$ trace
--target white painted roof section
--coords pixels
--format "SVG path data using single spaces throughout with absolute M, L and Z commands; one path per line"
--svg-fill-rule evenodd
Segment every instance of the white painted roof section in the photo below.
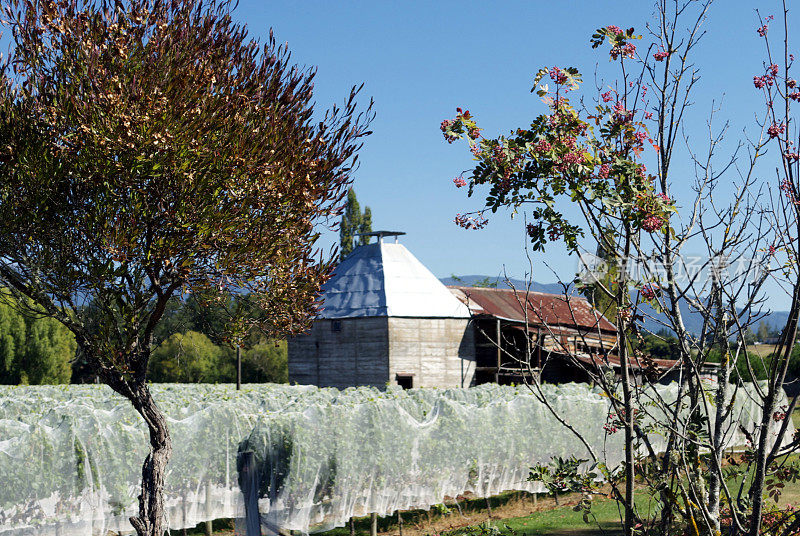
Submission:
M 333 276 L 322 288 L 323 307 L 318 317 L 328 319 L 379 316 L 426 318 L 470 318 L 469 309 L 462 303 L 415 257 L 402 244 L 380 242 L 359 247 L 338 265 Z

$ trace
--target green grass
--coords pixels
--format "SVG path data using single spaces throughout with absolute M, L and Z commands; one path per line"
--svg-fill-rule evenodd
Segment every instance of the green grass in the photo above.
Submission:
M 491 523 L 506 534 L 511 533 L 505 527 L 509 528 L 515 533 L 521 535 L 542 535 L 587 534 L 603 533 L 609 535 L 621 534 L 619 511 L 616 503 L 608 498 L 595 499 L 592 509 L 594 519 L 589 523 L 584 522 L 582 512 L 577 512 L 571 507 L 558 507 L 554 509 L 538 512 L 529 516 L 496 521 Z M 454 533 L 464 532 L 463 530 Z

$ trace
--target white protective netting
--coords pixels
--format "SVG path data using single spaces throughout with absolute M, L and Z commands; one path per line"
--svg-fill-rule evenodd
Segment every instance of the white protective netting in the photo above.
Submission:
M 468 491 L 482 497 L 510 489 L 542 491 L 540 484 L 526 481 L 530 466 L 557 456 L 587 457 L 583 445 L 551 415 L 550 411 L 524 388 L 487 385 L 469 389 L 378 390 L 373 388 L 323 389 L 307 386 L 251 385 L 238 392 L 230 385 L 153 385 L 154 398 L 168 417 L 174 451 L 168 467 L 165 492 L 169 526 L 177 530 L 210 519 L 244 517 L 244 500 L 237 472 L 237 452 L 250 452 L 263 526 L 313 532 L 344 524 L 350 517 L 375 512 L 384 516 L 398 509 L 424 508 Z M 148 445 L 145 427 L 128 402 L 102 386 L 0 387 L 0 534 L 71 536 L 132 531 L 127 518 L 136 512 L 141 465 Z M 603 428 L 609 412 L 608 400 L 585 384 L 545 385 L 548 400 L 612 466 L 622 460 L 622 434 L 607 435 Z M 743 389 L 736 398 L 735 419 L 749 430 L 759 409 Z M 733 424 L 729 431 L 730 445 L 743 445 L 744 437 Z M 658 396 L 674 399 L 675 387 L 658 388 Z M 651 437 L 658 448 L 659 437 Z

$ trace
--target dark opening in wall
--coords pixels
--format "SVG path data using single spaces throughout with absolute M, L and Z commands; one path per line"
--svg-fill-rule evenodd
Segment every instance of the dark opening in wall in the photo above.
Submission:
M 413 375 L 406 375 L 396 374 L 396 381 L 399 386 L 404 389 L 409 389 L 413 388 Z
M 331 323 L 331 330 L 334 332 L 341 332 L 342 330 L 342 324 L 341 320 L 333 320 Z

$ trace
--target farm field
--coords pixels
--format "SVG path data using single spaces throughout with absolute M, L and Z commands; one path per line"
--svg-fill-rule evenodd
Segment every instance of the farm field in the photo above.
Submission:
M 748 351 L 755 353 L 761 357 L 766 357 L 771 354 L 775 352 L 776 345 L 768 344 L 755 344 L 748 346 Z

